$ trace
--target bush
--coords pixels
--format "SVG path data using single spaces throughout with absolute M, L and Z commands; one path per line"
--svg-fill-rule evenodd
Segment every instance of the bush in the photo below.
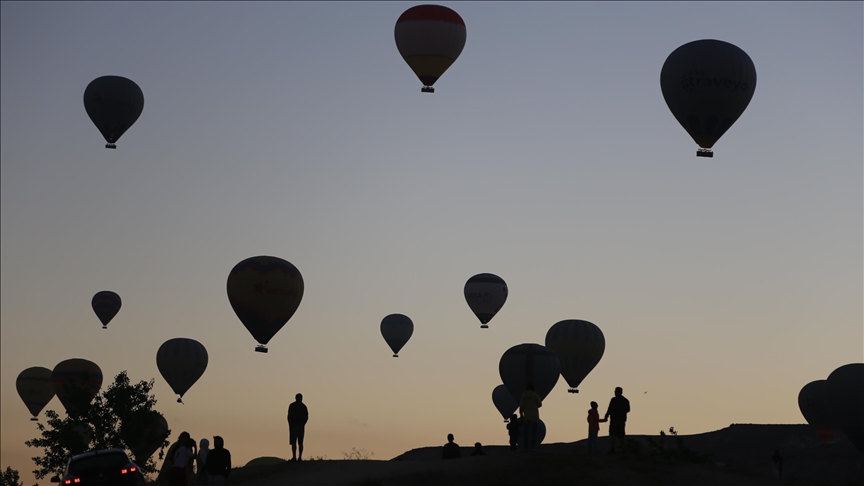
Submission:
M 343 451 L 341 452 L 345 460 L 368 460 L 375 456 L 374 452 L 370 452 L 363 448 L 359 449 L 352 447 L 351 451 L 347 452 Z
M 0 486 L 23 486 L 23 484 L 20 480 L 20 477 L 18 471 L 13 469 L 9 466 L 4 471 L 0 472 Z
M 710 454 L 702 454 L 694 451 L 688 448 L 684 445 L 683 438 L 678 436 L 678 432 L 671 426 L 669 431 L 671 435 L 675 440 L 675 448 L 666 448 L 666 433 L 661 430 L 659 442 L 650 437 L 646 437 L 649 450 L 649 455 L 668 459 L 694 463 L 702 463 L 710 460 Z

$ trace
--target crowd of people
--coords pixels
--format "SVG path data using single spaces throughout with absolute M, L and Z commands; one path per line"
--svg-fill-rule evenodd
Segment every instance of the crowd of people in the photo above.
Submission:
M 192 486 L 196 485 L 223 486 L 231 471 L 231 456 L 229 451 L 224 448 L 224 439 L 219 436 L 213 436 L 213 449 L 209 448 L 209 440 L 205 438 L 197 442 L 192 438 L 188 432 L 184 431 L 178 436 L 178 440 L 170 446 L 166 454 L 158 479 L 158 483 L 173 486 Z

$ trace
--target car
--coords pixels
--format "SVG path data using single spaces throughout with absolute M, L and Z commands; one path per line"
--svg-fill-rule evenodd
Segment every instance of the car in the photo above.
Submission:
M 100 485 L 123 486 L 144 486 L 146 482 L 143 474 L 137 464 L 132 461 L 123 449 L 114 448 L 87 452 L 71 457 L 66 466 L 63 476 L 55 476 L 51 478 L 51 483 L 59 483 L 63 486 L 95 486 Z

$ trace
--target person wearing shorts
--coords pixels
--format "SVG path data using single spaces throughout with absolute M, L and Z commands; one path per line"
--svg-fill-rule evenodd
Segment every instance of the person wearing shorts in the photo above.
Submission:
M 287 418 L 289 425 L 289 439 L 292 450 L 292 461 L 298 460 L 302 461 L 302 455 L 304 446 L 305 426 L 308 420 L 308 410 L 306 406 L 302 401 L 303 397 L 299 392 L 295 397 L 295 401 L 289 406 Z M 297 453 L 298 444 L 299 446 L 299 457 Z
M 625 427 L 627 415 L 630 411 L 630 401 L 623 396 L 623 389 L 620 387 L 615 387 L 615 395 L 611 400 L 604 419 L 609 419 L 609 433 L 611 441 L 610 454 L 615 454 L 616 439 L 620 441 L 623 448 L 625 436 Z

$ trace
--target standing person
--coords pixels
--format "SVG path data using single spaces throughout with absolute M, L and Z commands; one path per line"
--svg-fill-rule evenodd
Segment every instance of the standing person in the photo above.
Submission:
M 188 477 L 188 464 L 194 460 L 195 455 L 192 450 L 194 439 L 188 438 L 177 450 L 173 459 L 173 465 L 171 471 L 171 478 L 170 486 L 189 486 Z
M 302 403 L 303 396 L 298 392 L 295 397 L 295 402 L 291 403 L 288 409 L 287 419 L 289 424 L 289 439 L 292 449 L 292 461 L 298 460 L 302 461 L 302 455 L 304 447 L 305 425 L 308 420 L 308 410 L 305 404 Z M 299 457 L 297 454 L 297 448 L 299 442 Z
M 157 480 L 158 483 L 170 483 L 173 467 L 173 461 L 177 451 L 191 436 L 188 432 L 185 431 L 180 433 L 176 442 L 172 444 L 166 452 L 162 467 L 159 473 Z
M 782 475 L 783 459 L 778 450 L 775 449 L 775 452 L 772 457 L 772 461 L 776 464 L 778 471 L 779 478 L 782 479 Z
M 210 451 L 209 446 L 209 440 L 205 438 L 200 440 L 200 448 L 195 460 L 197 472 L 196 484 L 205 486 L 209 483 L 207 481 L 206 464 L 207 458 Z
M 598 405 L 595 401 L 590 402 L 591 408 L 588 412 L 587 421 L 589 425 L 588 442 L 588 453 L 590 454 L 598 452 L 597 441 L 598 435 L 600 428 L 599 423 L 606 422 L 606 419 L 600 419 L 599 416 Z
M 615 387 L 615 396 L 611 399 L 605 415 L 604 419 L 611 419 L 609 429 L 609 433 L 611 440 L 611 445 L 609 454 L 615 454 L 616 439 L 620 439 L 622 448 L 623 447 L 625 436 L 625 427 L 627 415 L 630 411 L 630 401 L 623 396 L 623 389 L 620 387 Z
M 442 459 L 456 459 L 461 458 L 461 453 L 460 446 L 454 442 L 454 437 L 452 433 L 447 436 L 448 443 L 443 446 Z
M 533 451 L 536 446 L 536 440 L 537 432 L 540 420 L 539 413 L 539 408 L 542 407 L 542 401 L 539 396 L 534 390 L 534 385 L 530 383 L 526 385 L 526 389 L 523 393 L 520 400 L 520 415 L 523 421 L 522 426 L 524 430 L 525 446 L 527 451 Z
M 511 414 L 507 428 L 509 436 L 509 442 L 511 451 L 518 451 L 518 443 L 521 425 L 521 422 L 518 418 L 516 414 Z
M 195 465 L 196 459 L 198 452 L 198 448 L 196 440 L 195 440 L 190 437 L 187 441 L 188 446 L 192 454 L 192 458 L 186 462 L 186 483 L 188 486 L 192 486 L 196 484 Z
M 224 439 L 220 436 L 213 436 L 214 448 L 209 452 L 205 466 L 206 473 L 208 477 L 208 486 L 223 486 L 231 471 L 231 456 L 229 451 L 224 448 Z

